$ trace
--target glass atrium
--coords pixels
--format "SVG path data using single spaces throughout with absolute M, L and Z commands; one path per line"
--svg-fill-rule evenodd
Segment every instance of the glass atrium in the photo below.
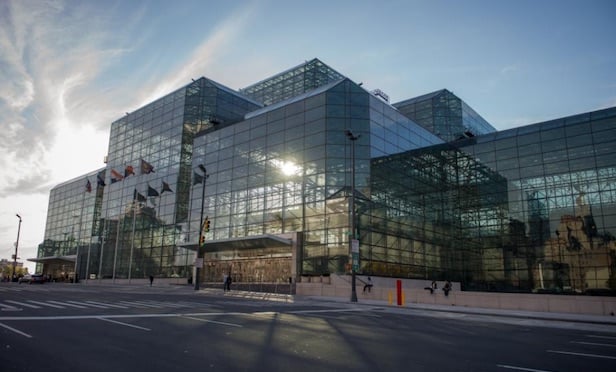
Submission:
M 38 254 L 39 270 L 69 281 L 76 268 L 78 278 L 125 279 L 155 277 L 192 279 L 197 257 L 203 258 L 200 281 L 217 283 L 224 273 L 231 273 L 236 283 L 279 283 L 309 275 L 344 274 L 349 271 L 350 238 L 360 239 L 358 273 L 379 276 L 458 281 L 464 290 L 585 292 L 616 289 L 615 270 L 616 202 L 616 156 L 612 145 L 616 139 L 616 107 L 499 132 L 447 89 L 391 105 L 315 59 L 237 92 L 204 77 L 112 122 L 106 167 L 58 185 L 51 191 L 45 237 Z M 350 219 L 352 198 L 357 220 Z M 349 141 L 347 129 L 359 138 Z

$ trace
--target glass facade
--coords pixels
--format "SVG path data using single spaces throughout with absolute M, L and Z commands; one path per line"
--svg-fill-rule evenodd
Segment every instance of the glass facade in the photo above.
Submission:
M 484 119 L 467 104 L 448 90 L 445 89 L 393 104 L 393 106 L 403 114 L 446 141 L 451 141 L 463 138 L 495 132 L 497 130 Z
M 341 80 L 344 76 L 340 74 L 316 58 L 312 60 L 245 88 L 238 90 L 242 93 L 266 105 L 270 105 L 291 98 L 295 97 L 319 87 L 335 81 Z
M 372 160 L 373 186 L 372 211 L 361 215 L 364 231 L 363 270 L 372 274 L 459 281 L 468 290 L 528 291 L 545 292 L 579 292 L 615 289 L 616 215 L 616 151 L 612 145 L 616 135 L 616 108 L 599 111 L 453 142 Z
M 613 289 L 616 222 L 616 156 L 611 146 L 616 136 L 616 109 L 604 110 L 501 132 L 497 132 L 461 100 L 445 90 L 394 105 L 384 102 L 316 59 L 237 92 L 204 77 L 113 122 L 106 167 L 55 187 L 51 192 L 46 232 L 38 257 L 46 272 L 70 273 L 70 258 L 76 256 L 79 279 L 93 275 L 102 278 L 192 277 L 197 250 L 204 251 L 200 281 L 219 282 L 223 273 L 231 273 L 235 282 L 287 282 L 289 277 L 348 272 L 350 239 L 355 235 L 360 241 L 359 273 L 372 275 L 459 281 L 466 290 L 533 291 L 580 291 Z M 351 221 L 350 204 L 354 204 L 356 221 Z M 348 140 L 347 129 L 359 138 L 355 141 Z M 355 189 L 351 190 L 352 163 Z

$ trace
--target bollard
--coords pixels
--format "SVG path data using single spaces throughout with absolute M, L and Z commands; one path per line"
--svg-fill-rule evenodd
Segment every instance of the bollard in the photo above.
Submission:
M 397 280 L 396 282 L 397 292 L 397 305 L 400 306 L 402 305 L 402 284 L 401 280 Z

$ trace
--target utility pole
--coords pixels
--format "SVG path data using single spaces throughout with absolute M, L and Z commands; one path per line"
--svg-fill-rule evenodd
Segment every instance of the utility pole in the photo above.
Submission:
M 359 262 L 359 243 L 356 236 L 356 216 L 354 203 L 355 195 L 355 142 L 361 135 L 354 135 L 350 129 L 346 129 L 345 133 L 351 142 L 351 193 L 349 201 L 350 226 L 351 232 L 349 235 L 349 251 L 351 259 L 351 270 L 352 274 L 351 289 L 351 302 L 357 302 L 356 283 L 356 258 Z
M 205 187 L 206 181 L 209 176 L 204 165 L 199 163 L 199 168 L 203 173 L 202 187 L 201 204 L 199 232 L 199 237 L 197 245 L 197 261 L 195 277 L 194 290 L 199 290 L 200 274 L 200 265 L 203 265 L 203 249 L 202 244 L 204 228 L 203 224 L 204 220 L 203 216 L 204 212 L 204 205 Z
M 18 249 L 20 233 L 20 229 L 22 221 L 21 215 L 17 214 L 16 215 L 19 220 L 17 236 L 17 239 L 15 245 L 15 251 L 13 265 L 12 275 L 12 279 L 10 280 L 14 280 L 16 278 L 15 274 L 16 270 L 16 266 L 18 253 Z

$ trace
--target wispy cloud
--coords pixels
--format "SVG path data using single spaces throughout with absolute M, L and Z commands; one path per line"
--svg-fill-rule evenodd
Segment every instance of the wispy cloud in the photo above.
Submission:
M 0 78 L 4 83 L 0 85 L 0 120 L 7 129 L 0 141 L 0 150 L 4 155 L 0 160 L 0 165 L 7 175 L 0 180 L 0 198 L 15 193 L 45 192 L 41 188 L 41 184 L 49 185 L 57 181 L 52 164 L 46 161 L 53 151 L 70 151 L 70 148 L 58 148 L 57 142 L 63 140 L 57 136 L 67 128 L 93 126 L 100 129 L 108 127 L 109 116 L 92 115 L 93 112 L 106 113 L 105 99 L 96 99 L 102 96 L 93 84 L 103 71 L 127 50 L 121 47 L 121 40 L 113 39 L 108 31 L 110 18 L 102 14 L 93 20 L 91 8 L 73 3 L 68 7 L 61 1 L 5 1 L 0 4 L 0 72 Z
M 147 95 L 143 96 L 137 107 L 144 105 L 178 88 L 187 84 L 192 78 L 196 78 L 203 75 L 211 65 L 224 58 L 224 54 L 231 48 L 227 47 L 238 41 L 236 39 L 240 36 L 253 17 L 251 17 L 256 8 L 254 3 L 241 7 L 216 24 L 213 32 L 207 35 L 194 52 L 189 55 L 185 62 L 181 64 L 174 70 L 169 73 L 164 78 L 157 77 L 158 82 L 154 88 L 148 91 Z

